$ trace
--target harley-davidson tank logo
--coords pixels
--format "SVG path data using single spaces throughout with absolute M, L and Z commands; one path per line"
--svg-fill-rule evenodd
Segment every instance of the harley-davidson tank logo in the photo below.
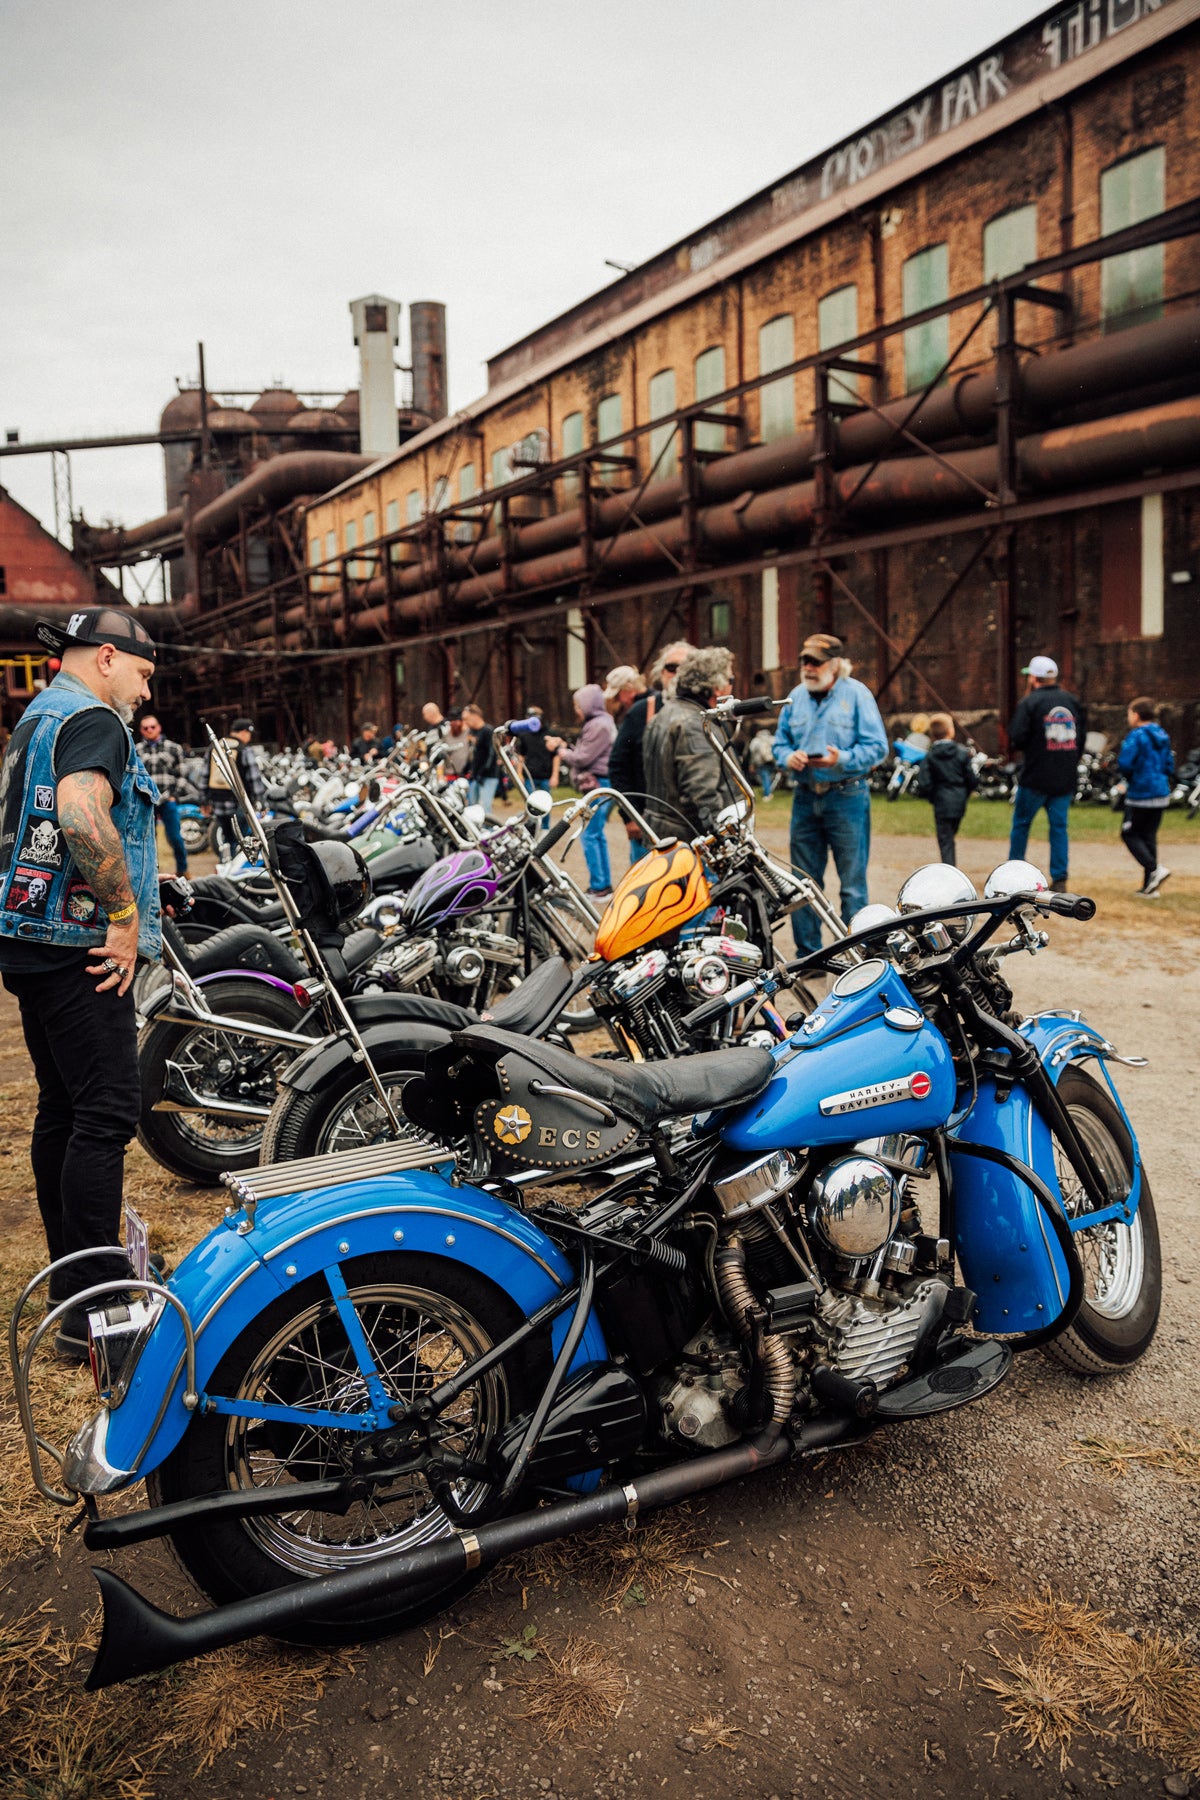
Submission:
M 518 1145 L 528 1137 L 532 1129 L 531 1115 L 524 1107 L 513 1104 L 504 1107 L 495 1116 L 493 1122 L 493 1130 L 498 1139 L 506 1145 Z
M 909 1076 L 845 1091 L 822 1098 L 818 1104 L 822 1116 L 832 1116 L 908 1099 L 923 1099 L 930 1093 L 932 1085 L 930 1076 L 923 1070 Z

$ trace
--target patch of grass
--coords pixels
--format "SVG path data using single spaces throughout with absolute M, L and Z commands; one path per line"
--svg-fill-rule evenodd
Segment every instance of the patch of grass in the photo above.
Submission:
M 719 1715 L 705 1715 L 699 1722 L 688 1726 L 688 1732 L 695 1740 L 699 1749 L 705 1752 L 721 1749 L 732 1751 L 737 1749 L 737 1737 L 749 1735 L 742 1727 L 727 1724 Z
M 1166 1421 L 1144 1421 L 1166 1430 L 1166 1441 L 1142 1442 L 1097 1436 L 1076 1439 L 1076 1449 L 1063 1460 L 1063 1467 L 1083 1466 L 1116 1479 L 1122 1478 L 1132 1466 L 1148 1467 L 1182 1481 L 1200 1483 L 1200 1438 L 1188 1428 L 1176 1426 Z
M 1001 1730 L 1021 1736 L 1027 1748 L 1046 1755 L 1057 1751 L 1061 1771 L 1068 1765 L 1067 1749 L 1077 1733 L 1094 1732 L 1088 1710 L 1094 1696 L 1080 1692 L 1076 1673 L 1039 1654 L 1030 1660 L 1018 1655 L 1003 1663 L 999 1675 L 984 1678 L 982 1685 L 999 1695 L 1006 1723 Z
M 930 1570 L 928 1585 L 949 1603 L 967 1599 L 978 1606 L 984 1597 L 997 1583 L 998 1576 L 992 1567 L 978 1558 L 964 1553 L 953 1553 L 928 1559 L 923 1565 Z
M 696 1560 L 704 1551 L 721 1548 L 723 1543 L 709 1542 L 702 1531 L 703 1509 L 684 1506 L 651 1521 L 646 1527 L 630 1533 L 623 1525 L 607 1526 L 581 1536 L 538 1547 L 509 1562 L 500 1573 L 503 1578 L 515 1578 L 524 1585 L 558 1586 L 564 1580 L 598 1596 L 605 1610 L 617 1611 L 629 1604 L 643 1604 L 674 1589 L 689 1592 L 700 1570 Z
M 211 1767 L 216 1757 L 245 1732 L 277 1732 L 285 1727 L 289 1710 L 322 1697 L 330 1674 L 343 1671 L 339 1659 L 323 1653 L 298 1650 L 281 1651 L 253 1644 L 213 1652 L 186 1668 L 170 1701 L 169 1732 L 172 1747 L 200 1753 L 194 1765 L 197 1776 Z
M 622 1707 L 626 1689 L 625 1681 L 613 1658 L 601 1645 L 580 1636 L 571 1636 L 559 1654 L 544 1646 L 541 1655 L 548 1667 L 524 1677 L 525 1707 L 519 1716 L 535 1723 L 549 1742 L 560 1741 L 568 1731 L 601 1731 L 614 1721 Z

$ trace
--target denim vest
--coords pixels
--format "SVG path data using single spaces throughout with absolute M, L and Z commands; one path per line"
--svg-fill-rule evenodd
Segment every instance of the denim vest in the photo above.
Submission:
M 72 948 L 87 948 L 104 943 L 108 921 L 102 906 L 71 858 L 58 822 L 55 748 L 62 723 L 80 711 L 105 705 L 83 682 L 62 671 L 27 707 L 10 743 L 0 775 L 0 935 Z M 131 737 L 120 795 L 112 811 L 139 914 L 138 954 L 154 962 L 161 958 L 161 911 L 158 893 L 155 810 L 159 792 L 145 770 Z M 9 791 L 20 781 L 20 794 Z

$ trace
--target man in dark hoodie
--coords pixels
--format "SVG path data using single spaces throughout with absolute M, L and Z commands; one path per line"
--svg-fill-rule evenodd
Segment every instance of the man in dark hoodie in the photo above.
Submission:
M 956 866 L 955 836 L 964 815 L 969 795 L 976 790 L 977 782 L 969 751 L 955 741 L 955 723 L 950 714 L 940 713 L 930 716 L 928 728 L 930 746 L 914 777 L 914 792 L 932 803 L 939 854 L 944 863 Z
M 1038 811 L 1044 806 L 1049 822 L 1051 888 L 1058 892 L 1066 891 L 1069 858 L 1068 815 L 1076 784 L 1079 759 L 1086 731 L 1086 712 L 1079 700 L 1059 685 L 1057 663 L 1047 655 L 1034 656 L 1024 673 L 1029 677 L 1029 689 L 1018 706 L 1008 729 L 1011 746 L 1023 754 L 1011 825 L 1009 855 L 1014 861 L 1025 858 L 1030 826 Z
M 1150 698 L 1138 698 L 1131 702 L 1126 715 L 1130 729 L 1122 743 L 1116 760 L 1127 782 L 1122 837 L 1129 852 L 1144 870 L 1140 897 L 1149 897 L 1158 893 L 1171 871 L 1158 861 L 1157 844 L 1159 822 L 1170 800 L 1174 770 L 1174 757 L 1166 731 L 1155 720 L 1156 705 Z

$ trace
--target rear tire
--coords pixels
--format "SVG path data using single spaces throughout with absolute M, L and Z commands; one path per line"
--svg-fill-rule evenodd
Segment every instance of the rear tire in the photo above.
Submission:
M 224 1172 L 251 1169 L 259 1163 L 265 1121 L 250 1121 L 244 1126 L 212 1116 L 154 1111 L 154 1102 L 162 1097 L 168 1060 L 183 1065 L 199 1092 L 212 1091 L 211 1079 L 228 1089 L 230 1082 L 210 1073 L 220 1056 L 232 1049 L 254 1058 L 254 1070 L 246 1084 L 255 1099 L 270 1106 L 275 1096 L 277 1076 L 298 1054 L 294 1048 L 255 1043 L 197 1025 L 171 1024 L 152 1019 L 139 1035 L 138 1058 L 142 1097 L 137 1138 L 150 1155 L 169 1171 L 200 1186 L 215 1186 Z M 204 989 L 212 1010 L 278 1029 L 297 1030 L 305 1016 L 293 998 L 264 982 L 231 980 Z
M 1156 1333 L 1161 1301 L 1162 1278 L 1159 1236 L 1152 1193 L 1143 1167 L 1140 1201 L 1133 1221 L 1128 1225 L 1114 1222 L 1075 1234 L 1075 1242 L 1084 1268 L 1085 1299 L 1070 1329 L 1043 1347 L 1047 1355 L 1078 1375 L 1091 1376 L 1110 1374 L 1129 1367 L 1144 1355 Z M 1107 1088 L 1077 1066 L 1064 1070 L 1058 1091 L 1103 1171 L 1121 1175 L 1128 1189 L 1132 1168 L 1132 1145 L 1128 1129 Z M 1056 1141 L 1054 1161 L 1066 1211 L 1071 1214 L 1088 1204 L 1080 1183 Z
M 281 1085 L 261 1138 L 260 1163 L 275 1163 L 392 1141 L 395 1137 L 371 1081 L 359 1063 L 343 1064 L 329 1079 L 312 1091 L 303 1092 Z M 424 1071 L 424 1055 L 398 1045 L 372 1051 L 372 1060 L 398 1113 L 400 1092 L 408 1080 Z M 428 1134 L 410 1126 L 402 1135 L 428 1141 Z
M 355 1502 L 346 1515 L 299 1512 L 233 1522 L 204 1523 L 172 1534 L 173 1546 L 186 1571 L 218 1605 L 356 1566 L 451 1535 L 452 1527 L 421 1477 L 401 1479 L 391 1502 Z M 432 1255 L 369 1255 L 343 1265 L 342 1273 L 390 1397 L 408 1402 L 437 1386 L 437 1378 L 514 1331 L 524 1316 L 504 1293 L 475 1271 Z M 238 1399 L 274 1398 L 289 1405 L 355 1413 L 364 1405 L 364 1384 L 324 1280 L 314 1276 L 267 1307 L 228 1349 L 206 1384 L 210 1392 Z M 181 1442 L 147 1482 L 153 1504 L 165 1504 L 210 1494 L 342 1476 L 355 1433 L 207 1414 L 194 1416 Z M 544 1333 L 465 1391 L 444 1416 L 460 1426 L 452 1444 L 478 1462 L 512 1419 L 530 1408 L 548 1372 Z M 332 1643 L 371 1640 L 415 1624 L 463 1596 L 482 1576 L 479 1570 L 444 1583 L 357 1603 L 353 1612 L 328 1612 L 277 1634 L 292 1643 Z M 453 1485 L 456 1502 L 480 1521 L 489 1515 L 492 1489 L 463 1479 Z

